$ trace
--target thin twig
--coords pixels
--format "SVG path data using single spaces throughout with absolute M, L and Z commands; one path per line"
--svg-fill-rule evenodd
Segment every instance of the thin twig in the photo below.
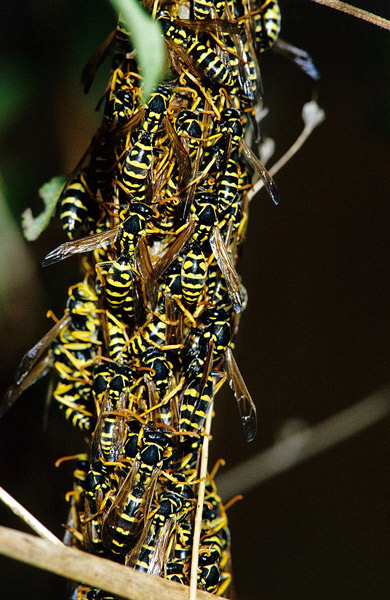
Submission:
M 0 487 L 0 500 L 16 515 L 21 519 L 36 533 L 43 538 L 54 544 L 63 546 L 63 543 L 25 508 L 7 492 L 4 488 Z
M 107 591 L 126 600 L 149 600 L 154 597 L 160 600 L 188 600 L 188 587 L 123 566 L 112 561 L 98 557 L 64 545 L 54 545 L 46 540 L 35 536 L 8 528 L 0 526 L 0 553 L 4 555 L 86 585 Z M 197 590 L 196 600 L 215 600 L 215 596 L 203 591 Z
M 320 4 L 348 14 L 352 16 L 370 23 L 381 28 L 385 29 L 390 31 L 390 21 L 374 14 L 370 12 L 353 6 L 339 0 L 312 0 L 312 1 Z
M 191 567 L 190 590 L 189 600 L 195 600 L 197 596 L 197 577 L 199 554 L 200 536 L 201 532 L 202 518 L 207 472 L 209 449 L 209 443 L 212 419 L 213 405 L 209 408 L 209 412 L 206 420 L 204 436 L 202 447 L 202 452 L 200 468 L 200 481 L 198 493 L 197 507 L 195 517 L 192 552 Z
M 324 451 L 358 433 L 377 422 L 383 419 L 390 414 L 390 386 L 387 386 L 349 408 L 340 412 L 315 426 L 304 429 L 298 433 L 290 436 L 281 442 L 245 461 L 217 478 L 217 484 L 219 492 L 223 499 L 242 492 L 246 492 L 257 487 L 266 481 L 294 467 L 298 464 Z
M 301 133 L 293 144 L 279 160 L 268 170 L 270 175 L 273 177 L 293 156 L 303 145 L 314 130 L 319 125 L 325 120 L 325 112 L 319 107 L 315 101 L 311 101 L 304 105 L 302 111 L 302 118 L 304 121 L 304 127 Z M 248 193 L 248 200 L 251 201 L 256 194 L 264 187 L 264 183 L 262 179 L 259 179 Z

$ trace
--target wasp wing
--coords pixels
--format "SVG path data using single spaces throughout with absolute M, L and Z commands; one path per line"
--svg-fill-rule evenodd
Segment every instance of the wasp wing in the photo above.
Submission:
M 29 373 L 22 378 L 19 383 L 14 384 L 9 387 L 0 405 L 0 418 L 9 410 L 24 391 L 32 385 L 39 379 L 47 374 L 51 367 L 53 362 L 52 356 L 48 355 L 32 368 Z
M 114 228 L 73 241 L 63 243 L 48 254 L 42 262 L 42 266 L 45 267 L 70 257 L 74 255 L 89 252 L 115 241 L 120 233 L 121 228 L 119 225 Z
M 229 296 L 235 313 L 240 313 L 243 309 L 245 305 L 245 300 L 240 279 L 233 264 L 228 251 L 220 233 L 220 230 L 217 225 L 213 230 L 212 234 L 210 237 L 210 245 L 213 251 L 216 260 L 221 271 L 225 278 Z
M 275 182 L 267 170 L 261 163 L 254 153 L 244 140 L 240 140 L 240 147 L 245 157 L 248 162 L 255 170 L 259 175 L 262 180 L 267 191 L 275 205 L 278 205 L 279 201 L 279 193 Z
M 163 256 L 156 262 L 153 268 L 156 279 L 160 277 L 170 265 L 177 257 L 185 244 L 191 236 L 195 228 L 195 220 L 190 219 L 179 234 Z
M 229 385 L 233 391 L 237 402 L 245 435 L 248 442 L 252 441 L 255 436 L 257 428 L 257 423 L 256 408 L 243 379 L 233 355 L 231 348 L 228 347 L 225 354 L 225 363 Z
M 276 52 L 290 60 L 295 64 L 314 81 L 319 81 L 320 78 L 320 74 L 308 52 L 293 45 L 279 38 L 278 37 L 273 47 Z
M 17 369 L 15 376 L 15 380 L 16 384 L 20 384 L 27 375 L 43 353 L 50 345 L 70 323 L 71 319 L 70 314 L 66 313 L 34 346 L 23 357 Z
M 141 275 L 144 287 L 146 303 L 150 308 L 153 312 L 157 304 L 158 296 L 158 289 L 157 278 L 151 262 L 149 250 L 145 237 L 141 236 L 138 241 L 136 253 L 136 259 L 138 268 Z
M 84 93 L 87 94 L 100 67 L 110 52 L 116 40 L 116 29 L 109 34 L 109 35 L 97 49 L 88 61 L 82 72 L 81 79 L 84 89 Z

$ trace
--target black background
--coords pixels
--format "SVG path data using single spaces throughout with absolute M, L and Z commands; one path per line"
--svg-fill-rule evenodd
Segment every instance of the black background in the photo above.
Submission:
M 283 20 L 282 37 L 309 51 L 322 75 L 315 93 L 328 118 L 276 178 L 282 200 L 276 209 L 263 191 L 251 205 L 248 238 L 238 267 L 249 294 L 249 305 L 242 319 L 235 356 L 258 408 L 259 430 L 254 443 L 246 445 L 234 401 L 227 389 L 217 395 L 211 461 L 223 456 L 229 467 L 272 445 L 291 418 L 313 425 L 358 401 L 388 382 L 388 263 L 387 232 L 389 219 L 390 77 L 390 33 L 304 0 L 280 0 Z M 235 578 L 238 600 L 346 600 L 389 599 L 390 583 L 388 564 L 388 419 L 340 445 L 253 490 L 229 510 Z M 0 33 L 2 47 L 3 109 L 0 149 L 3 191 L 18 224 L 21 211 L 30 206 L 38 212 L 37 188 L 52 176 L 71 170 L 86 147 L 100 119 L 92 112 L 109 74 L 103 68 L 89 98 L 84 98 L 78 80 L 83 64 L 116 23 L 113 14 L 103 2 L 29 1 L 1 5 Z M 83 451 L 82 437 L 51 407 L 46 431 L 42 426 L 47 381 L 43 381 L 30 389 L 0 423 L 0 483 L 59 537 L 68 513 L 63 494 L 71 487 L 71 464 L 54 469 L 54 461 L 60 456 Z M 61 317 L 68 286 L 78 280 L 77 260 L 40 270 L 42 256 L 64 239 L 57 222 L 35 244 L 22 244 L 29 260 L 16 249 L 4 267 L 5 290 L 1 300 L 1 387 L 7 388 L 22 354 L 48 330 L 45 312 L 51 307 Z M 275 139 L 277 159 L 301 132 L 301 106 L 312 97 L 313 83 L 288 61 L 270 52 L 262 62 L 266 106 L 271 109 L 263 124 L 263 132 Z M 9 600 L 66 598 L 66 583 L 59 578 L 1 557 L 0 597 Z M 390 19 L 387 0 L 366 0 L 358 5 Z M 0 523 L 20 529 L 24 526 L 1 506 Z M 7 239 L 1 240 L 0 249 L 5 254 Z M 7 90 L 12 100 L 4 105 Z

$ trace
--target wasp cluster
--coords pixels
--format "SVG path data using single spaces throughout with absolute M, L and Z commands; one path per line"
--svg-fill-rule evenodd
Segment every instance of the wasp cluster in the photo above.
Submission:
M 277 2 L 193 0 L 190 5 L 180 2 L 153 6 L 152 14 L 161 24 L 170 59 L 170 73 L 145 102 L 142 98 L 142 81 L 128 37 L 127 24 L 120 18 L 117 27 L 83 72 L 85 85 L 88 90 L 99 63 L 115 47 L 110 84 L 106 90 L 103 122 L 94 138 L 83 163 L 66 185 L 59 204 L 62 227 L 69 239 L 46 257 L 45 266 L 75 254 L 83 253 L 84 280 L 70 287 L 64 315 L 24 359 L 6 401 L 11 404 L 25 387 L 52 368 L 58 374 L 54 397 L 72 424 L 90 435 L 90 453 L 76 463 L 67 541 L 87 551 L 182 584 L 189 584 L 195 510 L 199 480 L 199 462 L 206 418 L 213 405 L 214 396 L 227 377 L 235 394 L 247 440 L 253 439 L 256 429 L 256 412 L 232 354 L 239 318 L 246 305 L 246 292 L 234 267 L 244 237 L 248 214 L 248 195 L 254 170 L 262 178 L 272 199 L 277 202 L 276 186 L 243 139 L 249 130 L 258 135 L 254 108 L 262 102 L 257 54 L 273 44 L 279 32 L 280 18 Z M 207 478 L 199 549 L 198 587 L 218 595 L 229 594 L 231 578 L 229 567 L 230 540 L 225 509 L 216 491 L 213 472 Z M 73 598 L 102 599 L 113 598 L 104 592 L 79 585 Z

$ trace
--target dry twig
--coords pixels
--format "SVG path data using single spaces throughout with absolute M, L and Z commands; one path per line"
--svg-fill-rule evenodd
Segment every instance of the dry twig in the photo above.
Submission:
M 352 406 L 340 412 L 326 420 L 312 427 L 308 427 L 265 450 L 218 477 L 217 482 L 220 495 L 224 498 L 243 492 L 250 491 L 269 479 L 294 467 L 301 462 L 318 454 L 358 433 L 389 415 L 390 411 L 390 387 L 387 386 Z
M 56 545 L 64 545 L 61 541 L 26 509 L 5 490 L 0 486 L 0 499 L 14 514 L 20 518 L 36 533 L 41 537 Z
M 390 21 L 374 14 L 370 12 L 353 6 L 339 0 L 311 0 L 314 2 L 321 4 L 352 16 L 370 23 L 381 28 L 386 29 L 390 31 Z
M 191 568 L 190 591 L 190 600 L 196 600 L 197 584 L 197 577 L 200 539 L 203 509 L 207 471 L 209 448 L 209 442 L 212 419 L 213 406 L 211 406 L 206 420 L 204 437 L 202 447 L 202 453 L 200 469 L 200 481 L 198 493 L 197 507 L 195 517 L 194 532 L 192 552 Z
M 40 538 L 8 528 L 0 526 L 0 553 L 9 557 L 93 587 L 101 589 L 117 595 L 124 600 L 149 600 L 154 597 L 163 600 L 188 600 L 189 587 L 175 583 L 125 567 L 109 560 L 98 557 L 64 545 L 59 546 Z M 203 591 L 197 590 L 196 600 L 215 600 L 215 596 Z
M 278 161 L 268 170 L 270 175 L 273 177 L 294 155 L 303 145 L 314 130 L 317 127 L 325 120 L 325 113 L 314 100 L 304 104 L 302 111 L 302 118 L 304 122 L 304 128 L 294 143 Z M 248 193 L 248 198 L 250 202 L 256 194 L 264 187 L 264 183 L 262 179 L 259 179 Z

